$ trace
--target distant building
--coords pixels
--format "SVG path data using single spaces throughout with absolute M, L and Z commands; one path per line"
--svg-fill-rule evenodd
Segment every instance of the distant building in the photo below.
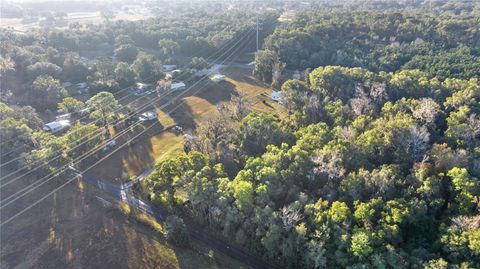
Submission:
M 56 133 L 68 128 L 69 126 L 70 128 L 70 121 L 68 120 L 58 120 L 60 121 L 55 121 L 45 124 L 43 130 L 47 132 Z
M 225 78 L 225 76 L 220 74 L 217 74 L 215 75 L 210 79 L 215 82 L 220 82 L 225 81 L 226 76 Z
M 171 86 L 171 91 L 185 90 L 186 88 L 186 87 L 185 83 L 181 82 L 176 82 L 178 83 L 172 83 Z

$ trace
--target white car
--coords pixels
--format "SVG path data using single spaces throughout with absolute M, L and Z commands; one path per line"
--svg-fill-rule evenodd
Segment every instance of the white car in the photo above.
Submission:
M 157 116 L 156 112 L 152 111 L 148 111 L 143 113 L 142 113 L 140 117 L 139 118 L 140 121 L 146 121 L 153 120 L 157 118 Z

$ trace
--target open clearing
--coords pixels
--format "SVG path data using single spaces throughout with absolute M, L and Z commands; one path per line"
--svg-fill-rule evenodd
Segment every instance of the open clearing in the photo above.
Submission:
M 280 118 L 284 116 L 285 112 L 282 106 L 270 99 L 272 91 L 267 85 L 259 81 L 250 74 L 250 70 L 236 67 L 230 67 L 221 70 L 227 77 L 226 81 L 218 83 L 207 81 L 196 86 L 197 88 L 206 85 L 204 89 L 193 95 L 191 94 L 196 88 L 184 93 L 183 97 L 175 102 L 171 103 L 160 109 L 160 104 L 156 105 L 156 110 L 159 116 L 159 125 L 166 127 L 179 125 L 188 130 L 194 129 L 198 124 L 207 119 L 217 112 L 217 105 L 230 100 L 232 94 L 244 93 L 251 103 L 253 110 L 268 113 Z M 152 128 L 152 131 L 136 140 L 132 146 L 123 148 L 104 161 L 100 163 L 89 172 L 102 179 L 121 184 L 120 179 L 133 178 L 160 161 L 183 151 L 183 136 L 163 129 Z M 150 99 L 142 98 L 136 106 Z
M 67 16 L 53 24 L 48 26 L 60 29 L 63 28 L 67 28 L 70 23 L 89 24 L 99 24 L 105 22 L 105 20 L 100 11 L 91 11 L 87 12 L 68 12 Z M 34 28 L 39 28 L 43 24 L 42 19 L 33 19 L 11 18 L 0 18 L 0 27 L 11 28 L 21 32 L 25 32 Z M 113 21 L 120 20 L 131 21 L 135 21 L 149 18 L 153 16 L 149 9 L 138 6 L 131 6 L 133 7 L 127 10 L 118 10 L 114 12 L 114 16 L 109 20 Z
M 164 241 L 163 237 L 151 229 L 151 227 L 123 214 L 106 194 L 80 180 L 75 180 L 50 197 L 49 197 L 27 212 L 1 228 L 1 237 L 3 242 L 9 242 L 0 246 L 0 268 L 150 268 L 179 268 L 183 269 L 210 268 L 240 268 L 242 265 L 194 241 L 191 248 L 177 248 Z M 41 188 L 30 195 L 26 199 L 22 199 L 1 211 L 2 221 L 13 215 L 61 183 L 57 181 L 46 188 Z M 28 182 L 27 181 L 12 184 L 18 189 Z M 6 197 L 5 189 L 2 189 L 2 197 Z

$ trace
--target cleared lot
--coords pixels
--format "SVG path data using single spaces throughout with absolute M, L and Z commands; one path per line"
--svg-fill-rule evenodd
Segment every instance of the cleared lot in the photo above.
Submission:
M 125 179 L 134 177 L 163 159 L 183 151 L 183 136 L 172 131 L 164 130 L 169 127 L 179 125 L 188 130 L 194 129 L 200 123 L 217 113 L 217 105 L 230 99 L 233 94 L 244 93 L 249 99 L 254 110 L 272 114 L 282 118 L 285 113 L 282 106 L 270 99 L 271 91 L 268 86 L 260 82 L 251 75 L 249 70 L 240 68 L 225 68 L 221 72 L 227 76 L 226 81 L 218 83 L 207 81 L 196 86 L 200 87 L 207 85 L 204 89 L 193 95 L 191 93 L 196 91 L 196 88 L 186 91 L 181 98 L 161 109 L 159 108 L 163 101 L 156 103 L 159 124 L 138 138 L 134 144 L 119 151 L 93 168 L 90 172 L 100 178 L 118 183 Z M 135 105 L 139 106 L 144 102 L 148 102 L 149 98 L 142 98 Z M 128 136 L 135 136 L 134 132 Z
M 99 190 L 79 180 L 75 180 L 24 214 L 16 218 L 11 222 L 1 227 L 0 268 L 155 268 L 213 268 L 240 268 L 240 264 L 206 247 L 195 242 L 189 248 L 177 248 L 164 241 L 163 236 L 143 222 L 139 222 L 136 218 L 126 216 L 117 208 L 112 199 Z M 47 187 L 38 189 L 26 198 L 22 199 L 1 211 L 1 219 L 4 220 L 40 198 L 46 193 L 62 183 L 57 181 Z M 25 180 L 9 186 L 10 193 L 2 188 L 2 198 L 29 183 L 29 179 Z

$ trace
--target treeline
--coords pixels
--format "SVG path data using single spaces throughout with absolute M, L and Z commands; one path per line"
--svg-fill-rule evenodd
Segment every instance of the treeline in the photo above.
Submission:
M 269 115 L 250 112 L 248 103 L 241 95 L 221 109 L 221 115 L 203 125 L 186 140 L 186 153 L 163 161 L 146 180 L 145 186 L 151 199 L 160 204 L 185 213 L 232 241 L 284 268 L 478 268 L 480 264 L 480 227 L 479 223 L 480 177 L 480 83 L 476 77 L 468 80 L 431 78 L 427 73 L 419 71 L 400 71 L 393 73 L 376 73 L 360 68 L 328 66 L 317 68 L 306 76 L 299 76 L 284 83 L 281 90 L 282 101 L 290 115 L 281 121 Z
M 361 67 L 376 72 L 384 71 L 389 72 L 410 69 L 419 69 L 427 72 L 430 77 L 447 78 L 467 78 L 480 76 L 480 33 L 477 28 L 480 23 L 479 12 L 474 12 L 468 15 L 458 16 L 453 15 L 413 12 L 379 11 L 358 11 L 352 12 L 334 10 L 329 12 L 305 12 L 297 14 L 295 18 L 285 26 L 277 28 L 275 32 L 266 39 L 264 48 L 281 62 L 285 62 L 288 69 L 302 69 L 330 65 L 340 65 L 350 67 Z M 258 65 L 270 59 L 257 58 Z
M 256 20 L 256 12 L 238 7 L 226 10 L 224 5 L 204 5 L 194 11 L 190 8 L 185 7 L 174 13 L 168 12 L 159 17 L 140 21 L 114 21 L 96 25 L 80 25 L 76 23 L 70 24 L 69 29 L 35 29 L 19 35 L 8 29 L 1 29 L 0 34 L 0 42 L 2 90 L 1 97 L 3 102 L 27 105 L 31 105 L 38 110 L 53 109 L 63 96 L 58 94 L 57 85 L 48 91 L 53 94 L 47 93 L 45 87 L 36 87 L 38 80 L 46 77 L 51 81 L 78 83 L 88 82 L 91 96 L 102 91 L 115 92 L 124 87 L 132 86 L 137 81 L 153 83 L 164 77 L 162 70 L 163 64 L 176 64 L 180 66 L 190 63 L 193 56 L 206 58 L 216 53 L 216 58 L 221 58 L 219 51 L 224 51 L 246 38 L 251 39 L 246 46 L 255 46 L 253 31 Z M 260 22 L 264 27 L 261 34 L 272 33 L 279 13 L 275 11 L 266 11 L 261 13 Z M 189 68 L 202 68 L 194 62 Z M 189 77 L 191 70 L 186 70 L 183 77 Z

